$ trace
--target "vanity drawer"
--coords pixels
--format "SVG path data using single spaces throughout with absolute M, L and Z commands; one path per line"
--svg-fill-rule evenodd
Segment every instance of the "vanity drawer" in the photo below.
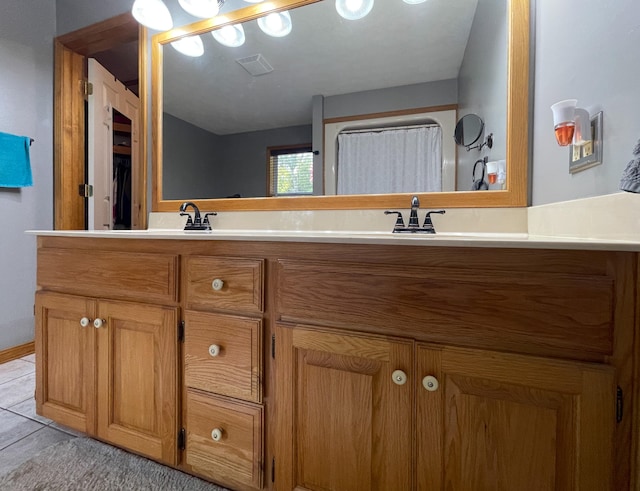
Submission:
M 261 385 L 262 371 L 262 320 L 219 314 L 186 311 L 185 316 L 185 386 L 254 402 L 260 402 L 262 395 Z
M 186 304 L 188 309 L 204 310 L 213 309 L 227 310 L 246 313 L 261 313 L 263 309 L 263 279 L 264 261 L 260 259 L 249 259 L 225 258 L 202 256 L 192 256 L 186 258 Z
M 187 389 L 186 398 L 186 463 L 197 473 L 221 483 L 233 485 L 237 483 L 258 488 L 262 487 L 263 423 L 263 408 L 257 405 L 229 401 L 218 397 L 204 395 Z
M 479 268 L 403 268 L 389 265 L 306 262 L 295 260 L 279 260 L 277 271 L 278 291 L 277 316 L 280 321 L 331 326 L 369 332 L 412 337 L 423 341 L 554 356 L 561 355 L 588 359 L 612 354 L 614 317 L 614 277 L 605 275 L 508 270 L 483 270 Z
M 177 282 L 178 260 L 177 255 L 133 252 L 124 252 L 76 249 L 38 248 L 37 283 L 39 287 L 50 290 L 95 297 L 170 304 L 177 302 Z

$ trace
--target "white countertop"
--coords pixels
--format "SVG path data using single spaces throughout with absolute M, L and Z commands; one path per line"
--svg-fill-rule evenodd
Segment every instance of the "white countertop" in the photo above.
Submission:
M 394 234 L 390 232 L 312 231 L 254 230 L 213 230 L 209 232 L 190 232 L 162 229 L 149 230 L 81 231 L 28 231 L 27 233 L 42 236 L 99 238 L 106 239 L 205 240 L 266 241 L 389 245 L 398 245 L 452 247 L 489 247 L 590 250 L 640 251 L 640 241 L 543 236 L 530 235 L 525 233 L 462 233 L 448 232 L 433 234 Z
M 486 247 L 626 251 L 640 252 L 640 194 L 616 193 L 601 196 L 526 208 L 483 208 L 447 209 L 445 215 L 432 216 L 437 234 L 395 234 L 391 232 L 395 222 L 395 215 L 384 215 L 383 210 L 328 210 L 225 212 L 214 217 L 212 232 L 183 232 L 186 218 L 176 213 L 150 213 L 148 230 L 78 231 L 28 231 L 27 233 L 43 236 L 77 237 L 116 239 L 217 240 L 299 242 L 457 247 Z M 427 210 L 420 210 L 419 223 L 423 222 Z

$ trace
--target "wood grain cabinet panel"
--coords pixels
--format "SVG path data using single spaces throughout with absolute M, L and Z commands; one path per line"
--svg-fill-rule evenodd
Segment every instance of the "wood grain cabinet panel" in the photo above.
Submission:
M 185 259 L 186 281 L 186 308 L 193 310 L 226 310 L 236 312 L 257 314 L 263 312 L 263 277 L 264 261 L 260 259 L 226 258 L 205 256 L 190 256 Z
M 613 489 L 613 449 L 615 384 L 613 369 L 607 366 L 481 351 L 419 346 L 417 353 L 417 372 L 416 451 L 417 491 L 438 489 L 459 490 L 511 490 L 534 491 L 555 490 L 596 491 Z M 422 378 L 432 375 L 438 382 L 437 389 L 422 384 Z
M 95 374 L 95 337 L 92 322 L 95 316 L 95 303 L 90 299 L 39 291 L 36 295 L 36 335 L 35 339 L 36 359 L 36 407 L 37 413 L 76 430 L 90 434 L 95 433 L 95 378 L 86 374 Z M 86 325 L 80 325 L 84 317 Z
M 235 488 L 238 484 L 258 489 L 262 487 L 263 464 L 262 460 L 263 446 L 262 434 L 263 422 L 263 408 L 258 405 L 238 402 L 187 390 L 186 401 L 186 462 L 194 472 Z
M 380 265 L 324 263 L 282 260 L 278 264 L 278 320 L 336 327 L 410 337 L 432 342 L 555 356 L 562 355 L 581 357 L 586 352 L 596 355 L 611 355 L 613 348 L 613 316 L 614 280 L 607 276 L 543 272 L 491 271 L 475 267 L 471 269 L 435 268 L 402 268 Z
M 86 296 L 144 302 L 173 304 L 177 303 L 177 277 L 178 267 L 177 256 L 170 254 L 137 253 L 96 250 L 46 248 L 39 248 L 38 255 L 37 284 L 45 289 Z
M 275 489 L 283 491 L 298 490 L 330 491 L 407 490 L 412 489 L 412 410 L 413 404 L 412 343 L 395 339 L 325 331 L 297 326 L 276 328 L 278 422 Z M 398 369 L 409 376 L 402 384 L 395 380 Z
M 177 328 L 178 320 L 176 308 L 120 302 L 102 301 L 98 303 L 98 317 L 104 324 L 96 330 L 98 347 L 97 400 L 97 435 L 104 440 L 169 464 L 175 464 L 177 457 L 177 386 L 178 376 L 177 353 Z
M 255 402 L 261 402 L 262 354 L 262 321 L 257 319 L 218 314 L 187 311 L 185 315 L 185 345 L 184 349 L 185 379 L 185 386 L 210 392 Z
M 90 435 L 174 466 L 177 461 L 177 384 L 178 376 L 177 353 L 177 308 L 88 298 L 40 291 L 36 296 L 36 385 L 37 413 Z

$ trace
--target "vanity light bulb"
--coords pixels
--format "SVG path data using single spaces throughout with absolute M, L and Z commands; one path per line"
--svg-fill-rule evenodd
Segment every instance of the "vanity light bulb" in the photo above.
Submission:
M 243 45 L 245 41 L 245 34 L 242 25 L 239 24 L 235 25 L 227 25 L 220 29 L 211 32 L 212 36 L 221 44 L 228 47 L 238 47 Z
M 199 35 L 195 35 L 180 39 L 176 41 L 170 42 L 171 46 L 179 52 L 187 56 L 194 57 L 198 57 L 204 55 L 204 48 L 202 40 Z
M 428 0 L 403 0 L 405 3 L 410 4 L 418 4 L 426 2 Z
M 372 9 L 374 4 L 374 0 L 336 0 L 335 7 L 340 16 L 348 20 L 356 20 L 365 17 Z
M 264 17 L 259 18 L 257 21 L 261 30 L 267 34 L 274 37 L 282 37 L 288 35 L 292 29 L 292 21 L 289 12 L 284 11 L 277 13 L 272 13 Z

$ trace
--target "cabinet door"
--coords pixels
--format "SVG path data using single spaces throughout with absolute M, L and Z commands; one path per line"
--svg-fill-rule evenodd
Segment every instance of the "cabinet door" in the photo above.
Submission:
M 275 457 L 276 463 L 275 486 L 277 490 L 367 491 L 372 490 L 411 489 L 412 450 L 413 364 L 413 343 L 382 337 L 345 334 L 335 331 L 278 326 L 276 330 L 277 398 L 278 402 Z
M 417 489 L 422 490 L 558 490 L 612 490 L 612 446 L 615 417 L 615 396 L 614 375 L 611 367 L 473 350 L 435 349 L 420 345 L 417 357 Z M 437 382 L 430 378 L 422 382 L 424 376 L 433 376 Z
M 36 317 L 35 338 L 36 360 L 36 407 L 37 413 L 76 430 L 91 434 L 95 432 L 95 334 L 92 322 L 94 317 L 95 301 L 86 298 L 50 293 L 38 292 L 36 296 Z
M 98 305 L 98 317 L 103 323 L 97 330 L 98 410 L 97 433 L 99 437 L 114 444 L 172 465 L 176 463 L 177 415 L 177 309 L 165 307 L 132 303 L 101 301 Z

